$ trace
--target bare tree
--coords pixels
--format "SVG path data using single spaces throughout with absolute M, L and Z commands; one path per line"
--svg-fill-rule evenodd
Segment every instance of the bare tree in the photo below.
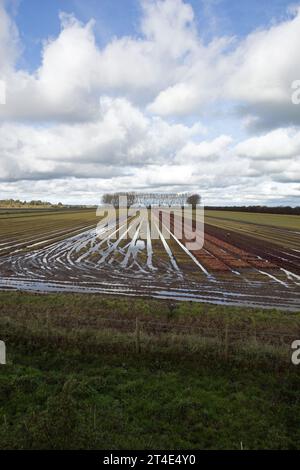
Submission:
M 200 195 L 195 193 L 195 194 L 190 195 L 187 199 L 187 204 L 192 205 L 193 209 L 197 207 L 196 206 L 200 204 L 201 200 L 201 196 Z
M 102 203 L 105 204 L 112 204 L 112 195 L 110 194 L 104 194 L 102 197 Z
M 102 200 L 103 204 L 108 204 L 112 205 L 116 209 L 120 207 L 120 203 L 122 205 L 123 202 L 121 198 L 127 198 L 126 203 L 128 209 L 130 207 L 135 203 L 136 197 L 135 193 L 131 192 L 117 192 L 115 193 L 107 193 L 103 195 Z

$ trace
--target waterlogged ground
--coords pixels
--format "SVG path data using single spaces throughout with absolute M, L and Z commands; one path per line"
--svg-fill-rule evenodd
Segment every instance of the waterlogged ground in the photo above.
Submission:
M 205 242 L 203 248 L 192 252 L 186 248 L 191 232 L 178 238 L 176 228 L 182 223 L 178 213 L 171 217 L 170 226 L 166 227 L 157 213 L 152 221 L 159 236 L 153 240 L 150 234 L 150 219 L 146 214 L 142 217 L 121 217 L 115 222 L 111 219 L 108 225 L 97 226 L 93 213 L 74 213 L 70 214 L 50 214 L 19 216 L 1 216 L 0 225 L 2 229 L 0 241 L 0 288 L 42 292 L 77 292 L 115 294 L 186 300 L 219 304 L 276 307 L 284 309 L 300 309 L 300 242 L 294 229 L 280 228 L 283 238 L 293 237 L 293 247 L 288 247 L 252 237 L 242 233 L 209 224 L 205 225 Z

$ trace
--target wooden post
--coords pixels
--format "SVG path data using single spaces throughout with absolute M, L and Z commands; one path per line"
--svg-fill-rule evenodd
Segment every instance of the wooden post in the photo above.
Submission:
M 254 318 L 253 318 L 252 322 L 253 320 L 254 335 L 254 343 L 256 346 L 257 342 L 257 337 L 256 322 Z
M 138 317 L 136 317 L 136 352 L 138 355 L 141 351 L 140 333 L 140 323 Z
M 229 323 L 228 319 L 226 319 L 225 328 L 225 336 L 224 353 L 225 359 L 228 360 L 228 356 L 229 342 Z
M 94 405 L 93 408 L 93 429 L 96 430 L 96 405 Z
M 47 311 L 46 320 L 46 324 L 47 338 L 49 338 L 49 314 Z

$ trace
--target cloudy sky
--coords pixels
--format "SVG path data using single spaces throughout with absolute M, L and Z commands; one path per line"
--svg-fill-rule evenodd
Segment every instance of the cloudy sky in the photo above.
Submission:
M 73 203 L 97 203 L 103 192 L 118 190 L 197 191 L 203 194 L 205 204 L 300 204 L 300 105 L 292 103 L 292 83 L 300 77 L 300 5 L 282 0 L 0 0 L 0 79 L 6 83 L 6 104 L 0 104 L 0 198 L 40 199 Z

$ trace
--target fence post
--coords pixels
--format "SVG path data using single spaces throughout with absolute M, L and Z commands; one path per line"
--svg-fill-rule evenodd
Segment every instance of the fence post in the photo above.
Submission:
M 253 338 L 254 340 L 254 344 L 257 345 L 257 333 L 256 324 L 256 320 L 254 318 L 252 319 L 254 334 Z
M 46 326 L 47 338 L 49 339 L 50 334 L 49 333 L 49 313 L 47 310 L 46 321 Z
M 141 351 L 140 331 L 140 323 L 138 317 L 136 317 L 136 332 L 135 330 L 136 336 L 136 352 L 138 355 Z
M 96 405 L 94 405 L 93 408 L 93 429 L 96 430 Z
M 228 360 L 228 356 L 229 342 L 229 323 L 228 319 L 226 319 L 225 328 L 225 337 L 224 352 L 225 360 Z

